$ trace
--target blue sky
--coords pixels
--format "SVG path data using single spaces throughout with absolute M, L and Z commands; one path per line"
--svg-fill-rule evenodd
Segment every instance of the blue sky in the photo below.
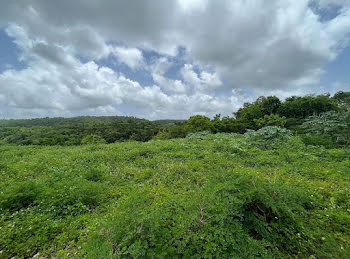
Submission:
M 23 62 L 19 61 L 19 57 L 21 52 L 20 50 L 13 41 L 14 39 L 8 36 L 4 29 L 0 29 L 0 72 L 2 72 L 10 68 L 18 69 L 22 69 L 26 66 Z
M 325 69 L 326 73 L 325 74 L 322 78 L 321 85 L 328 86 L 330 86 L 335 83 L 339 82 L 340 84 L 347 85 L 349 86 L 349 88 L 343 90 L 350 90 L 350 51 L 350 47 L 348 44 L 337 57 L 335 60 L 325 64 Z
M 332 93 L 339 91 L 350 91 L 350 2 L 345 0 L 275 0 L 267 1 L 251 0 L 247 1 L 181 0 L 166 0 L 156 3 L 150 0 L 116 1 L 105 1 L 96 6 L 94 1 L 67 1 L 52 2 L 41 0 L 3 2 L 0 11 L 0 118 L 28 118 L 48 116 L 105 115 L 126 115 L 152 119 L 183 119 L 195 114 L 203 114 L 211 117 L 217 114 L 230 115 L 246 102 L 252 101 L 262 95 L 275 95 L 283 99 L 292 95 Z

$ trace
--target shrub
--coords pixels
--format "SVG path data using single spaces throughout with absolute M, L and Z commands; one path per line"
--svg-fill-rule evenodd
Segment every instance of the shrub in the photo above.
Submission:
M 314 135 L 316 134 L 305 134 L 300 136 L 305 145 L 323 146 L 327 148 L 334 148 L 338 146 L 333 140 L 331 136 L 326 134 Z
M 222 180 L 222 174 L 212 174 L 211 182 L 199 189 L 170 194 L 159 185 L 159 188 L 149 187 L 142 190 L 134 190 L 131 195 L 120 200 L 114 210 L 104 219 L 100 221 L 97 230 L 89 237 L 89 241 L 85 247 L 88 257 L 131 257 L 142 258 L 167 257 L 172 258 L 176 257 L 185 258 L 197 257 L 238 258 L 250 258 L 257 257 L 270 258 L 280 255 L 278 249 L 282 249 L 286 253 L 295 255 L 313 249 L 308 242 L 309 234 L 303 222 L 305 213 L 312 199 L 303 189 L 297 189 L 254 179 L 248 175 L 234 174 Z
M 208 131 L 200 131 L 202 132 L 190 133 L 185 137 L 189 139 L 193 139 L 200 140 L 207 139 L 211 133 Z
M 81 144 L 104 144 L 108 143 L 100 136 L 96 135 L 89 135 L 85 137 L 84 137 L 81 142 Z
M 85 176 L 85 180 L 86 179 L 89 181 L 97 182 L 101 180 L 103 175 L 103 172 L 98 168 L 92 168 L 86 172 L 84 176 Z
M 273 126 L 284 127 L 286 123 L 286 117 L 279 117 L 281 116 L 274 114 L 270 114 L 272 115 L 266 115 L 262 118 L 256 119 L 254 119 L 255 124 L 260 128 L 268 126 Z
M 275 126 L 267 126 L 256 131 L 250 130 L 249 130 L 244 134 L 248 142 L 252 144 L 253 145 L 266 149 L 277 147 L 278 145 L 283 143 L 285 142 L 293 136 L 292 132 L 288 129 L 282 128 Z
M 333 138 L 334 142 L 345 145 L 350 143 L 350 110 L 348 111 L 343 111 L 339 112 L 331 111 L 323 113 L 319 115 L 315 115 L 311 116 L 303 123 L 302 127 L 309 133 L 316 135 L 328 135 Z
M 8 186 L 0 196 L 0 208 L 4 210 L 15 211 L 25 208 L 33 204 L 37 200 L 40 189 L 34 181 L 29 180 L 24 182 L 19 182 Z
M 55 207 L 63 210 L 68 206 L 73 205 L 77 203 L 81 203 L 86 206 L 92 208 L 98 205 L 102 199 L 104 190 L 102 186 L 98 183 L 85 180 L 79 180 L 81 181 L 64 182 L 53 185 L 54 190 L 50 188 L 46 194 L 50 199 L 48 202 Z

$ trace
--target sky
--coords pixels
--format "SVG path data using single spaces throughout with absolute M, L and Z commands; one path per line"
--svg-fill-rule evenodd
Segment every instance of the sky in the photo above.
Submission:
M 275 95 L 282 99 L 294 95 L 334 93 L 338 91 L 350 91 L 350 0 L 164 0 L 160 1 L 148 0 L 62 0 L 58 1 L 36 0 L 0 0 L 0 119 L 91 115 L 98 116 L 114 115 L 131 116 L 149 119 L 184 119 L 197 114 L 213 117 L 216 113 L 228 117 L 246 102 L 251 102 L 261 95 Z

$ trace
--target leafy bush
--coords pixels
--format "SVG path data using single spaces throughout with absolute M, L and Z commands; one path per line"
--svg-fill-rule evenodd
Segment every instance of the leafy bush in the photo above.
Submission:
M 320 95 L 316 96 L 306 96 L 302 97 L 298 96 L 293 96 L 286 99 L 279 107 L 277 112 L 280 116 L 284 116 L 288 118 L 306 118 L 314 114 L 320 114 L 329 111 L 335 111 L 339 110 L 337 101 L 329 97 L 329 95 Z
M 194 132 L 211 131 L 212 129 L 212 124 L 209 118 L 205 116 L 199 115 L 195 115 L 197 116 L 191 116 L 188 120 L 185 127 L 186 127 L 187 131 L 192 133 Z
M 85 176 L 84 174 L 85 178 L 86 179 L 90 181 L 97 182 L 101 180 L 103 176 L 103 171 L 101 169 L 93 167 L 93 168 L 90 169 L 86 171 Z
M 305 130 L 309 133 L 316 135 L 321 135 L 326 136 L 324 135 L 332 136 L 334 142 L 341 144 L 350 144 L 350 110 L 346 111 L 336 112 L 334 111 L 326 112 L 319 115 L 314 115 L 309 117 L 302 125 Z
M 190 139 L 194 139 L 199 140 L 207 139 L 211 133 L 208 131 L 200 131 L 202 132 L 190 133 L 188 134 L 186 138 Z
M 306 145 L 323 146 L 327 148 L 333 148 L 337 147 L 337 146 L 333 139 L 330 135 L 326 134 L 317 134 L 319 135 L 311 134 L 302 134 L 304 135 L 300 135 L 300 136 L 302 140 L 305 144 Z
M 105 196 L 103 187 L 98 183 L 90 181 L 84 180 L 78 180 L 71 181 L 68 180 L 55 183 L 49 187 L 45 188 L 45 190 L 42 194 L 41 199 L 42 204 L 46 207 L 51 209 L 57 216 L 64 216 L 77 210 L 80 211 L 80 206 L 84 206 L 88 209 L 91 209 L 97 206 L 103 201 Z M 51 199 L 47 199 L 48 196 Z
M 292 132 L 288 129 L 282 128 L 275 126 L 267 126 L 256 131 L 250 130 L 249 130 L 244 134 L 246 138 L 251 144 L 259 147 L 265 149 L 273 148 L 283 143 L 293 136 Z
M 85 137 L 81 140 L 81 144 L 105 144 L 106 142 L 101 136 L 95 135 L 89 135 Z
M 268 126 L 273 126 L 284 127 L 286 123 L 286 117 L 279 117 L 281 116 L 274 114 L 270 114 L 272 115 L 266 115 L 262 118 L 256 119 L 254 119 L 254 121 L 259 128 L 265 127 Z
M 38 186 L 34 181 L 28 180 L 29 181 L 20 182 L 10 185 L 0 194 L 0 208 L 3 210 L 16 211 L 34 204 L 33 203 L 37 200 L 40 190 Z

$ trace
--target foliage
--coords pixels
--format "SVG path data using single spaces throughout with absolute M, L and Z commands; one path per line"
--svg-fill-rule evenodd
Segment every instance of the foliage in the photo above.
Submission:
M 286 123 L 287 122 L 286 117 L 280 117 L 280 116 L 276 114 L 272 114 L 270 115 L 266 115 L 262 118 L 256 119 L 254 119 L 255 124 L 260 128 L 268 126 L 273 126 L 284 127 Z
M 3 191 L 1 196 L 0 203 L 0 208 L 11 211 L 17 211 L 20 209 L 28 207 L 34 203 L 38 195 L 40 190 L 34 181 L 28 181 L 20 182 L 14 183 L 16 184 L 11 185 Z
M 284 116 L 288 118 L 297 118 L 302 119 L 315 114 L 317 115 L 329 111 L 338 111 L 338 102 L 327 95 L 320 95 L 318 96 L 307 96 L 301 97 L 293 96 L 286 99 L 286 101 L 281 104 L 277 112 L 280 116 Z
M 250 124 L 241 119 L 238 119 L 227 117 L 220 118 L 220 115 L 216 115 L 212 121 L 212 128 L 214 133 L 222 132 L 231 133 L 229 132 L 240 133 L 245 133 L 245 131 L 251 127 Z
M 210 136 L 210 132 L 208 131 L 201 131 L 203 132 L 189 133 L 187 136 L 188 139 L 194 139 L 199 140 L 206 139 Z
M 246 139 L 251 143 L 259 147 L 263 147 L 264 149 L 273 148 L 280 145 L 280 144 L 285 142 L 291 138 L 293 134 L 290 130 L 283 128 L 275 126 L 267 126 L 256 131 L 250 130 L 248 130 L 245 134 Z
M 117 141 L 124 141 L 130 139 L 140 141 L 147 141 L 157 134 L 160 129 L 167 129 L 180 121 L 165 120 L 161 121 L 149 121 L 141 119 L 137 119 L 132 117 L 120 117 L 116 116 L 104 117 L 97 117 L 85 116 L 87 117 L 63 118 L 47 118 L 24 120 L 0 120 L 0 141 L 10 144 L 29 145 L 81 145 L 83 139 L 90 141 L 92 140 L 90 135 L 100 136 L 108 143 L 113 143 Z
M 186 139 L 154 140 L 146 143 L 134 142 L 63 147 L 12 146 L 0 145 L 0 251 L 0 258 L 27 258 L 35 256 L 41 258 L 118 258 L 122 257 L 149 258 L 207 257 L 230 258 L 348 258 L 350 251 L 350 178 L 348 172 L 350 164 L 350 151 L 348 147 L 332 149 L 304 145 L 300 138 L 291 136 L 291 131 L 276 127 L 268 127 L 255 131 L 248 131 L 245 135 L 220 133 L 212 135 L 208 132 L 190 133 Z M 259 145 L 260 139 L 265 143 L 273 143 L 267 148 Z
M 81 140 L 81 144 L 105 144 L 106 142 L 101 136 L 90 134 L 92 135 L 88 135 Z
M 154 139 L 162 140 L 176 138 L 185 138 L 188 133 L 188 129 L 184 123 L 176 123 L 176 124 L 169 128 L 163 129 L 158 132 L 153 138 Z
M 336 112 L 334 111 L 326 112 L 319 115 L 314 115 L 309 117 L 303 124 L 303 128 L 305 128 L 307 132 L 316 135 L 327 135 L 333 139 L 336 143 L 343 144 L 350 144 L 350 110 L 346 111 Z
M 212 127 L 212 125 L 210 120 L 208 117 L 200 115 L 195 115 L 197 116 L 191 116 L 188 120 L 186 124 L 187 131 L 191 133 L 193 132 L 210 131 L 211 131 Z
M 163 139 L 184 138 L 190 133 L 209 131 L 213 133 L 244 133 L 248 130 L 257 130 L 266 126 L 275 126 L 284 127 L 300 133 L 305 133 L 299 128 L 309 116 L 318 115 L 329 111 L 345 112 L 350 110 L 349 92 L 338 92 L 333 97 L 329 95 L 307 96 L 299 97 L 293 96 L 281 101 L 277 96 L 260 97 L 252 103 L 247 103 L 235 112 L 233 117 L 216 115 L 213 119 L 200 115 L 191 116 L 187 121 L 169 120 L 151 121 L 129 117 L 112 116 L 108 117 L 90 117 L 92 116 L 69 118 L 48 118 L 25 120 L 0 120 L 0 145 L 3 143 L 25 145 L 81 145 L 83 139 L 90 135 L 100 136 L 108 143 L 120 142 L 130 140 L 146 142 L 152 139 Z
M 247 120 L 251 120 L 263 117 L 265 115 L 270 115 L 277 112 L 278 109 L 281 104 L 281 101 L 275 96 L 267 96 L 269 97 L 260 96 L 255 102 L 251 103 L 245 103 L 243 108 L 240 108 L 235 114 L 236 118 L 241 118 Z
M 322 146 L 328 148 L 336 148 L 338 147 L 331 135 L 325 134 L 302 134 L 301 137 L 302 141 L 307 145 Z
M 300 131 L 298 128 L 309 116 L 318 115 L 325 112 L 347 110 L 349 106 L 348 96 L 349 92 L 340 92 L 331 97 L 329 95 L 307 96 L 299 97 L 295 96 L 289 97 L 283 102 L 275 96 L 270 96 L 266 97 L 262 96 L 252 103 L 245 103 L 243 107 L 234 112 L 234 117 L 230 117 L 226 116 L 221 118 L 219 113 L 211 120 L 204 116 L 193 116 L 184 124 L 176 126 L 176 130 L 170 135 L 171 129 L 167 130 L 160 134 L 159 139 L 166 139 L 186 136 L 190 132 L 210 131 L 214 133 L 224 132 L 229 133 L 244 133 L 248 130 L 256 130 L 268 126 L 277 126 Z
M 341 91 L 334 94 L 333 99 L 337 100 L 339 103 L 341 108 L 345 110 L 346 110 L 350 109 L 350 92 L 345 92 Z

